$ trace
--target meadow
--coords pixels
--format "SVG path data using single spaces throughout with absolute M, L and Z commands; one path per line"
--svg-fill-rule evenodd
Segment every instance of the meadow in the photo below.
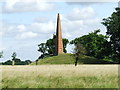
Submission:
M 17 66 L 0 66 L 1 70 L 2 76 L 1 84 L 2 88 L 118 88 L 118 65 L 87 65 L 79 65 L 75 67 L 73 64 L 68 64 L 70 65 L 41 65 L 35 66 L 35 65 Z

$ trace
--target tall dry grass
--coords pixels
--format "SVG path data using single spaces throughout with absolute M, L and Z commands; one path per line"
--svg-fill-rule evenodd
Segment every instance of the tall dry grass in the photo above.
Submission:
M 118 86 L 118 65 L 79 65 L 76 67 L 73 65 L 40 65 L 38 66 L 2 66 L 2 88 L 117 88 Z

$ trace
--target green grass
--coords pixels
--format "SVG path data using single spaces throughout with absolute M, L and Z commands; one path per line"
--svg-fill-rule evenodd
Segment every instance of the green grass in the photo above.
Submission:
M 73 64 L 74 62 L 74 58 L 72 54 L 61 54 L 57 56 L 55 56 L 47 57 L 43 59 L 40 59 L 38 62 L 38 64 Z M 32 63 L 32 65 L 36 64 L 34 63 L 36 62 Z
M 36 66 L 32 65 L 28 66 L 2 66 L 2 88 L 118 88 L 118 65 L 78 65 L 76 68 L 75 66 L 71 64 L 72 65 L 42 65 Z
M 47 57 L 43 59 L 39 59 L 38 64 L 38 65 L 45 64 L 74 64 L 75 62 L 75 58 L 73 54 L 67 54 L 69 53 L 65 54 L 61 54 L 57 56 L 55 56 Z M 83 56 L 79 56 L 78 64 L 95 64 L 106 63 L 110 63 L 104 60 L 99 60 L 93 57 L 82 55 Z M 34 62 L 30 65 L 34 65 L 37 63 Z

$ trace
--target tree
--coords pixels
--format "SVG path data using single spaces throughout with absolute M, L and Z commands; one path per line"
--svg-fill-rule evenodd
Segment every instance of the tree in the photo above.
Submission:
M 5 61 L 7 62 L 2 63 L 2 65 L 11 65 L 12 63 L 12 61 L 10 60 Z
M 46 42 L 47 50 L 49 55 L 55 55 L 56 43 L 56 34 L 55 36 L 54 34 L 52 39 L 48 39 Z
M 55 36 L 54 34 L 52 39 L 49 39 L 45 42 L 47 43 L 42 44 L 44 43 L 39 44 L 39 48 L 38 51 L 43 52 L 41 53 L 45 52 L 43 56 L 43 54 L 37 59 L 40 59 L 48 55 L 49 56 L 53 56 L 57 54 L 55 54 L 56 44 L 56 34 Z M 67 52 L 66 47 L 69 42 L 68 39 L 64 38 L 63 41 L 63 50 L 66 54 Z
M 4 57 L 3 56 L 3 51 L 0 51 L 0 58 Z
M 16 52 L 13 52 L 12 57 L 11 55 L 12 59 L 12 65 L 14 65 L 15 64 L 15 60 L 17 55 Z
M 25 60 L 25 65 L 28 65 L 33 62 L 29 60 Z
M 97 33 L 101 31 L 99 30 L 95 30 L 95 31 L 90 33 L 87 35 L 81 36 L 83 37 L 76 38 L 70 42 L 70 44 L 74 44 L 75 45 L 79 44 L 83 45 L 83 46 L 86 50 L 87 54 L 86 52 L 86 55 L 95 57 L 99 59 L 101 59 L 105 57 L 105 56 L 109 56 L 110 51 L 111 49 L 110 50 L 110 45 L 108 41 L 107 40 L 108 37 L 104 35 L 100 34 Z M 106 51 L 106 53 L 103 52 Z M 106 50 L 107 48 L 107 52 Z
M 107 32 L 106 33 L 109 37 L 110 38 L 110 42 L 112 50 L 112 54 L 111 55 L 113 59 L 115 62 L 119 62 L 120 56 L 120 8 L 116 8 L 115 10 L 117 11 L 113 12 L 111 16 L 107 18 L 104 18 L 102 24 L 107 28 Z
M 77 66 L 77 61 L 78 63 L 79 56 L 86 54 L 86 51 L 82 44 L 78 43 L 76 43 L 75 46 L 73 53 L 74 53 L 75 59 L 75 66 Z
M 68 43 L 69 43 L 69 40 L 65 38 L 63 38 L 63 49 L 64 53 L 68 53 L 67 52 L 66 48 Z
M 45 56 L 47 50 L 46 43 L 42 43 L 37 46 L 39 47 L 38 51 L 42 53 L 43 57 Z

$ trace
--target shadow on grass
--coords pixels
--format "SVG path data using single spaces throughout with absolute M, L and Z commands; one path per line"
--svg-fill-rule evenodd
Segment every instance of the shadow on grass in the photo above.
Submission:
M 78 63 L 89 64 L 116 64 L 114 62 L 102 60 L 101 59 L 97 59 L 93 57 L 85 56 L 81 56 L 83 57 L 79 57 Z

